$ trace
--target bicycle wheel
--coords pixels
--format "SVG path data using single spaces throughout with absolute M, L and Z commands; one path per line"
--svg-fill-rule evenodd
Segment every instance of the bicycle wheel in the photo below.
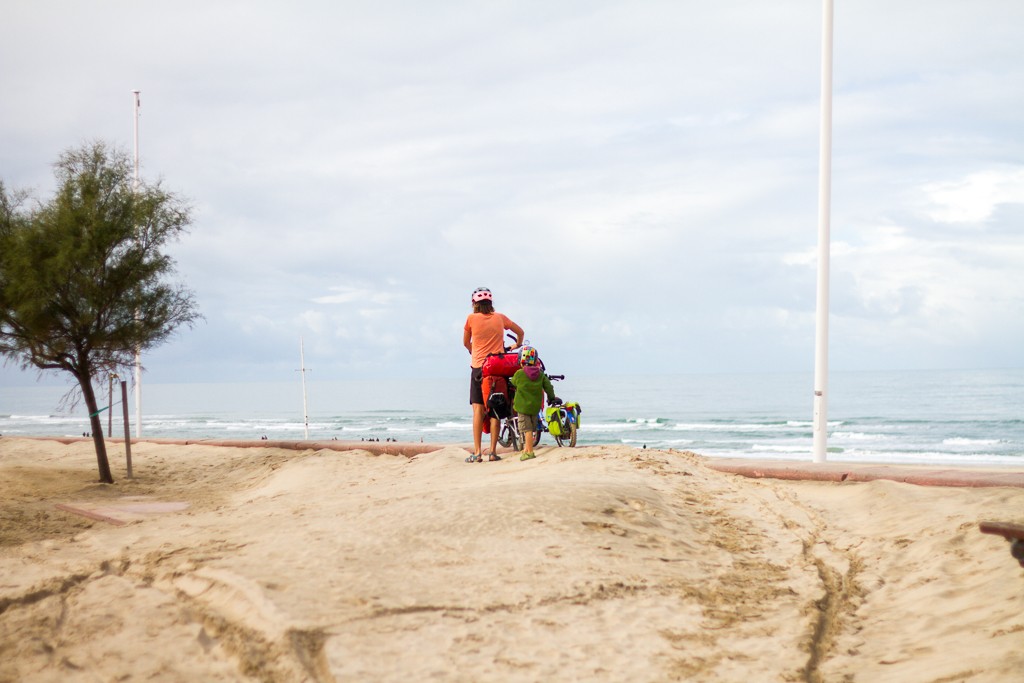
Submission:
M 513 437 L 508 421 L 503 419 L 499 422 L 498 442 L 501 446 L 508 447 L 512 441 Z
M 559 447 L 565 446 L 573 448 L 576 444 L 576 423 L 570 415 L 566 415 L 564 420 L 560 422 L 560 434 L 554 437 Z
M 506 447 L 510 447 L 515 451 L 521 450 L 521 438 L 518 432 L 514 418 L 506 418 L 501 423 L 498 440 L 499 444 Z

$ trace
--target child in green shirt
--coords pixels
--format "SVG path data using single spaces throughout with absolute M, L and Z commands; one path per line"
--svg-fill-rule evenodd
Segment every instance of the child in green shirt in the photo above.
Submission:
M 517 414 L 517 419 L 520 433 L 524 436 L 525 445 L 521 460 L 528 460 L 536 457 L 533 451 L 534 445 L 534 437 L 538 424 L 538 414 L 542 407 L 545 392 L 551 402 L 558 402 L 551 382 L 541 368 L 537 351 L 533 347 L 523 346 L 520 356 L 521 368 L 509 379 L 515 390 L 513 408 Z

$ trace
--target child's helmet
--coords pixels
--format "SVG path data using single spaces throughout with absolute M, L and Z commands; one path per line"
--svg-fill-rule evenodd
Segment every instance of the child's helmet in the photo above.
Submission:
M 480 301 L 487 300 L 491 301 L 493 300 L 491 291 L 485 287 L 479 287 L 473 291 L 472 296 L 472 302 L 476 303 Z
M 526 366 L 537 365 L 539 361 L 539 357 L 535 348 L 529 346 L 525 346 L 521 349 L 520 356 L 520 361 L 521 365 Z

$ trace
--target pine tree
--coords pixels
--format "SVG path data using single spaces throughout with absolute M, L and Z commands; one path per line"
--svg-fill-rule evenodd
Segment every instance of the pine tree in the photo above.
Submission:
M 126 154 L 99 141 L 66 151 L 54 166 L 58 190 L 49 202 L 26 209 L 27 197 L 24 193 L 9 193 L 0 182 L 0 354 L 24 368 L 71 373 L 89 412 L 101 482 L 113 483 L 105 446 L 93 381 L 132 366 L 136 350 L 144 351 L 165 342 L 182 323 L 191 327 L 200 317 L 190 290 L 165 281 L 174 271 L 174 261 L 162 251 L 166 244 L 180 237 L 190 223 L 189 206 L 177 196 L 163 190 L 159 184 L 133 187 L 133 167 Z

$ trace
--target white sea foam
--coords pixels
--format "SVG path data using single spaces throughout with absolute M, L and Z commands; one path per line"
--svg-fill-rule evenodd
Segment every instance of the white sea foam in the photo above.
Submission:
M 748 433 L 762 433 L 767 432 L 782 433 L 804 432 L 806 428 L 792 426 L 786 423 L 724 423 L 681 423 L 673 425 L 669 428 L 678 431 L 723 432 Z
M 799 446 L 791 445 L 770 445 L 754 444 L 751 448 L 752 451 L 762 453 L 801 453 L 799 452 L 807 453 L 811 452 L 809 448 L 800 448 Z
M 628 418 L 625 422 L 630 423 L 652 425 L 657 425 L 666 421 L 662 418 Z
M 883 440 L 887 437 L 883 434 L 874 434 L 859 432 L 833 432 L 831 435 L 832 438 L 844 440 L 863 441 L 874 441 Z
M 439 428 L 452 429 L 460 429 L 471 428 L 471 422 L 464 422 L 446 421 L 444 422 L 438 422 L 435 426 Z
M 961 437 L 953 437 L 951 438 L 943 439 L 942 443 L 945 445 L 958 446 L 983 446 L 996 445 L 1004 442 L 999 439 L 976 439 Z
M 596 423 L 582 422 L 581 432 L 584 430 L 602 432 L 631 432 L 641 429 L 643 425 L 632 423 Z

